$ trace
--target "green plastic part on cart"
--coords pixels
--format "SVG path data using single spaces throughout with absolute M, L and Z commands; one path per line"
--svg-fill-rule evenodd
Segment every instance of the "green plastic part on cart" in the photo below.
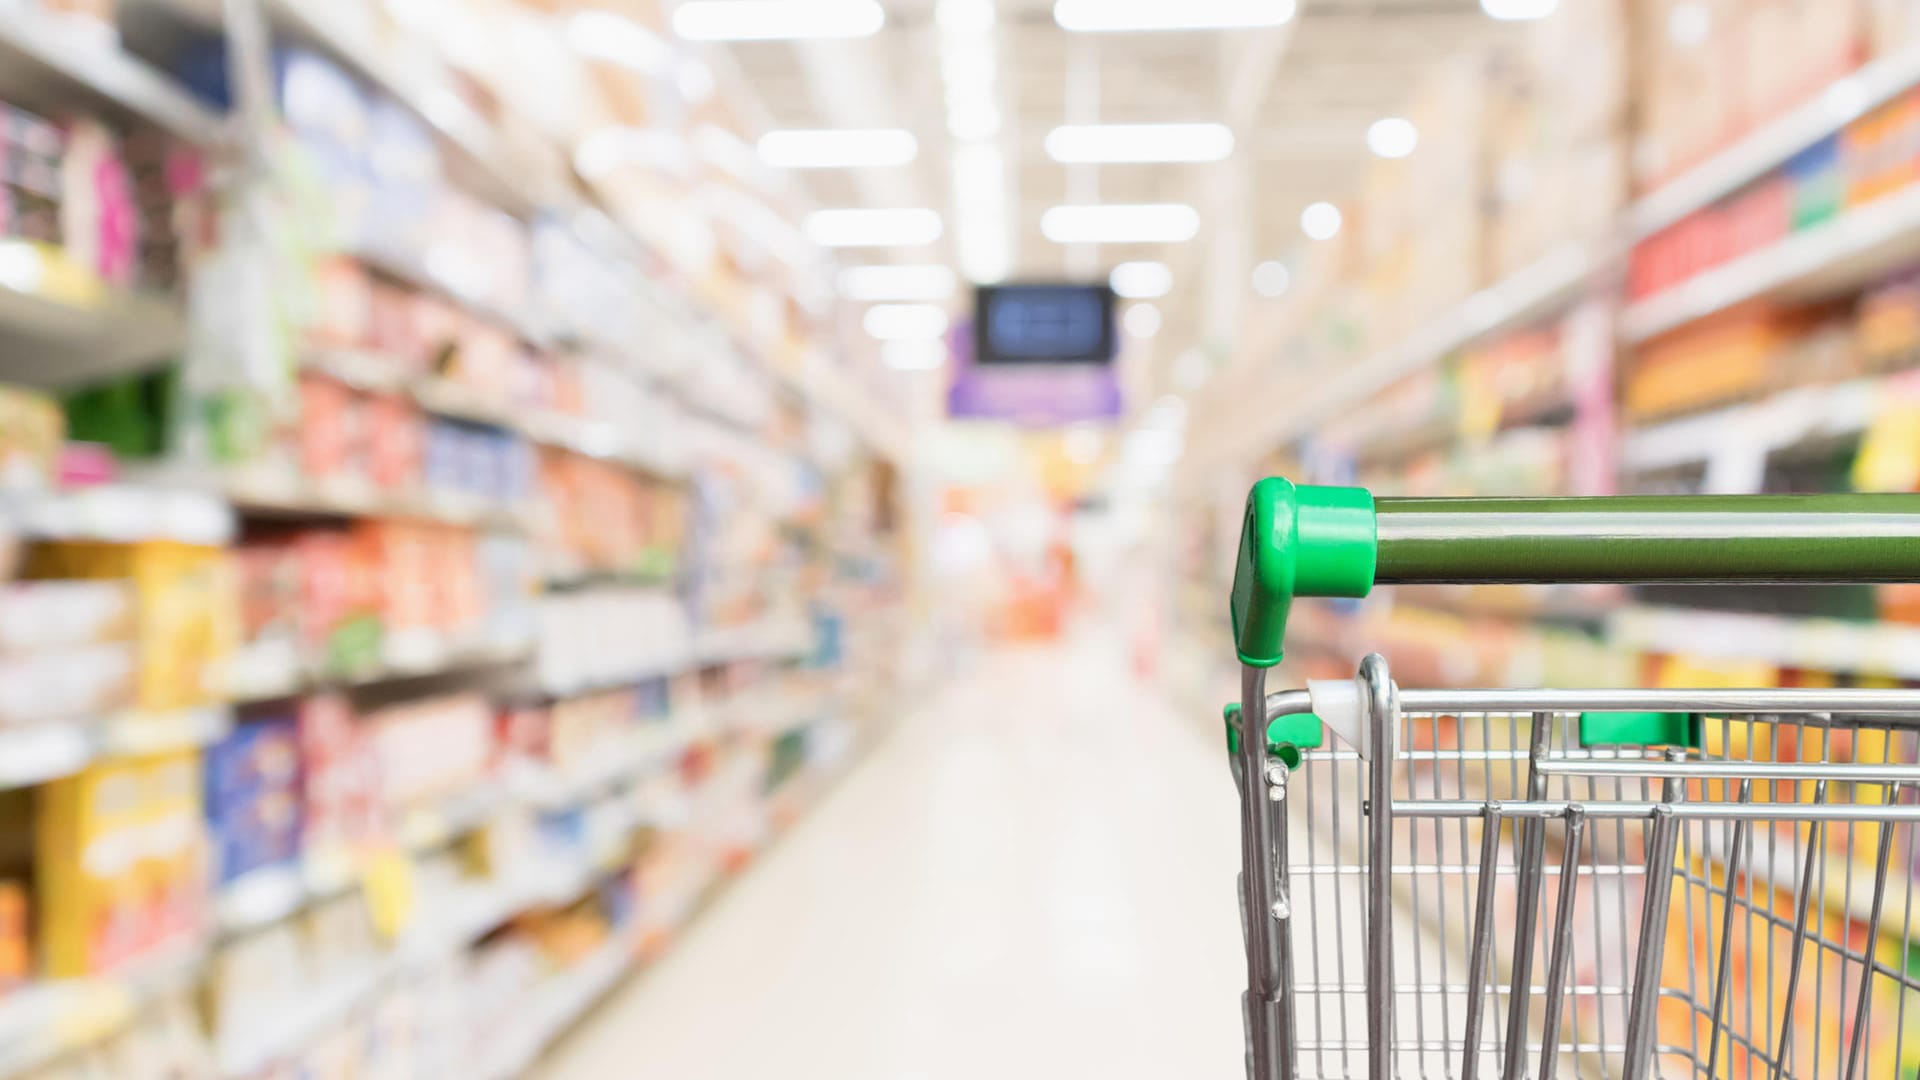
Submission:
M 1298 486 L 1282 478 L 1267 478 L 1256 483 L 1247 500 L 1231 598 L 1231 617 L 1238 655 L 1244 664 L 1268 668 L 1281 661 L 1285 626 L 1295 596 L 1365 597 L 1373 586 L 1377 554 L 1377 526 L 1373 496 L 1363 488 Z
M 1580 715 L 1578 738 L 1582 747 L 1609 746 L 1676 746 L 1698 749 L 1701 745 L 1702 726 L 1698 715 L 1680 712 L 1623 711 L 1619 712 L 1584 712 Z
M 1301 763 L 1303 750 L 1319 748 L 1324 743 L 1325 731 L 1323 720 L 1314 713 L 1299 713 L 1274 718 L 1269 724 L 1267 730 L 1269 752 L 1280 759 L 1288 769 L 1297 769 Z
M 1306 713 L 1277 717 L 1267 725 L 1267 752 L 1279 759 L 1290 769 L 1297 768 L 1302 760 L 1301 750 L 1320 748 L 1324 739 L 1324 724 L 1317 715 Z M 1241 707 L 1237 702 L 1224 707 L 1223 712 L 1229 754 L 1237 756 L 1240 751 L 1240 723 Z

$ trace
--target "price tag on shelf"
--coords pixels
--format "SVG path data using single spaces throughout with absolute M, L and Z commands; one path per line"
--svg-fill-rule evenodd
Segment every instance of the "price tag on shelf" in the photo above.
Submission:
M 388 847 L 368 853 L 362 874 L 363 890 L 370 918 L 376 930 L 390 940 L 399 938 L 411 924 L 417 904 L 417 891 L 413 863 L 399 848 Z
M 1902 492 L 1920 490 L 1920 385 L 1906 380 L 1890 384 L 1890 390 L 1897 386 L 1896 394 L 1884 403 L 1864 434 L 1854 465 L 1852 479 L 1855 490 Z

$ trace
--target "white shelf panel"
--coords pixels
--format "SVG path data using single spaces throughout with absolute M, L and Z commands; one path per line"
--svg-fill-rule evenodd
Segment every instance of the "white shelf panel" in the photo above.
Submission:
M 0 381 L 58 389 L 158 365 L 172 357 L 184 343 L 184 314 L 171 298 L 110 286 L 62 262 L 57 253 L 22 240 L 0 240 Z
M 1705 271 L 1680 284 L 1627 306 L 1620 315 L 1620 334 L 1625 341 L 1635 345 L 1748 301 L 1767 298 L 1808 299 L 1834 295 L 1864 286 L 1920 258 L 1920 184 L 1846 212 L 1822 224 L 1790 234 L 1772 244 Z
M 140 119 L 196 146 L 213 147 L 225 140 L 225 119 L 155 68 L 125 51 L 112 34 L 87 19 L 46 13 L 29 0 L 0 0 L 0 97 L 44 108 L 41 102 L 63 100 L 77 95 L 121 115 Z

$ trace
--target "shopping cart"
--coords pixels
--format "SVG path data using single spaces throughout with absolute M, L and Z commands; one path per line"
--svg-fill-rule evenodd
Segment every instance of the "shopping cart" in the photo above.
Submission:
M 1618 690 L 1417 690 L 1396 687 L 1381 656 L 1365 658 L 1354 677 L 1268 694 L 1267 670 L 1279 661 L 1289 605 L 1295 596 L 1364 596 L 1375 583 L 1704 582 L 1908 582 L 1920 580 L 1920 496 L 1442 500 L 1375 499 L 1362 489 L 1304 487 L 1266 479 L 1250 495 L 1230 606 L 1242 672 L 1241 702 L 1227 709 L 1227 735 L 1243 809 L 1241 896 L 1250 988 L 1243 1000 L 1252 1080 L 1413 1077 L 1703 1077 L 1709 1080 L 1882 1080 L 1920 1073 L 1920 954 L 1914 932 L 1916 785 L 1920 785 L 1920 691 L 1892 689 Z

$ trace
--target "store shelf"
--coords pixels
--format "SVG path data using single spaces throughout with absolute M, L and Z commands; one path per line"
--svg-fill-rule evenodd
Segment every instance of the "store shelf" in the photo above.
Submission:
M 1748 301 L 1773 298 L 1813 299 L 1851 291 L 1880 279 L 1920 257 L 1920 185 L 1912 185 L 1898 192 L 1841 213 L 1826 222 L 1790 234 L 1772 244 L 1695 275 L 1692 279 L 1626 306 L 1620 317 L 1620 335 L 1630 344 L 1641 343 Z
M 0 790 L 32 786 L 78 773 L 97 760 L 201 747 L 222 738 L 232 727 L 232 713 L 222 706 L 169 712 L 128 711 L 104 720 L 0 728 Z
M 1224 432 L 1225 442 L 1212 444 L 1216 452 L 1195 457 L 1208 459 L 1257 453 L 1300 436 L 1402 378 L 1436 364 L 1450 354 L 1483 338 L 1526 325 L 1572 303 L 1603 266 L 1593 250 L 1577 245 L 1560 248 L 1534 264 L 1477 293 L 1408 337 L 1347 367 L 1341 374 L 1301 385 L 1297 399 L 1283 405 L 1278 399 L 1266 402 L 1244 430 Z
M 524 343 L 537 347 L 548 347 L 551 335 L 528 313 L 504 309 L 490 303 L 476 293 L 476 285 L 460 276 L 473 268 L 448 256 L 451 252 L 429 252 L 423 255 L 381 249 L 377 247 L 362 247 L 342 252 L 376 273 L 425 292 L 440 295 L 460 305 L 473 315 L 515 335 Z
M 219 547 L 231 541 L 237 523 L 231 506 L 219 497 L 202 492 L 116 484 L 76 489 L 38 492 L 0 492 L 0 531 L 10 530 L 35 540 L 81 540 L 122 543 L 162 540 Z
M 1723 151 L 1633 204 L 1624 215 L 1630 239 L 1640 241 L 1770 173 L 1802 150 L 1835 133 L 1851 121 L 1920 84 L 1920 47 L 1910 47 L 1870 63 L 1829 85 L 1820 95 L 1768 122 Z
M 468 495 L 433 490 L 412 495 L 387 495 L 367 483 L 341 478 L 312 479 L 289 468 L 257 467 L 234 471 L 213 483 L 244 515 L 303 517 L 391 517 L 450 525 L 518 532 L 531 532 L 534 511 Z
M 620 929 L 583 962 L 550 977 L 513 1028 L 493 1036 L 485 1054 L 478 1056 L 478 1076 L 485 1080 L 510 1080 L 525 1073 L 539 1059 L 540 1053 L 618 984 L 631 968 L 640 942 L 632 929 Z
M 77 773 L 96 757 L 96 741 L 89 729 L 78 725 L 58 723 L 0 730 L 0 790 L 31 786 Z
M 159 364 L 173 357 L 184 343 L 184 322 L 181 308 L 170 298 L 106 284 L 95 276 L 72 265 L 56 251 L 25 241 L 0 239 L 0 381 L 45 388 L 68 387 Z M 9 17 L 0 14 L 0 27 Z
M 663 730 L 645 730 L 617 745 L 594 751 L 583 766 L 564 772 L 529 765 L 510 773 L 508 783 L 516 798 L 533 808 L 549 811 L 568 809 L 584 805 L 605 791 L 628 782 L 659 766 L 670 762 L 698 737 L 698 731 L 687 722 L 668 725 L 649 725 Z
M 812 627 L 802 618 L 770 618 L 736 627 L 709 629 L 699 633 L 693 648 L 695 660 L 700 665 L 709 666 L 748 660 L 771 660 L 800 658 L 808 654 L 814 646 Z
M 384 643 L 384 660 L 372 668 L 348 672 L 329 671 L 325 664 L 304 661 L 291 647 L 280 649 L 256 648 L 237 657 L 229 667 L 227 692 L 236 703 L 270 701 L 321 690 L 362 688 L 406 680 L 437 678 L 523 664 L 532 657 L 532 643 L 496 644 L 478 640 L 453 638 L 441 633 L 397 634 Z
M 526 184 L 488 123 L 450 87 L 435 83 L 429 66 L 407 64 L 388 59 L 368 29 L 354 21 L 347 6 L 288 0 L 273 0 L 265 5 L 276 30 L 329 54 L 410 109 L 434 130 L 456 160 L 467 186 L 499 207 L 520 217 L 532 217 L 546 200 Z
M 169 946 L 134 962 L 117 975 L 92 979 L 41 983 L 11 992 L 0 1004 L 0 1077 L 20 1077 L 124 1030 L 159 999 L 187 990 L 198 980 L 205 964 L 206 942 L 191 939 Z
M 219 705 L 167 711 L 130 710 L 111 717 L 102 726 L 98 735 L 98 755 L 110 757 L 148 755 L 207 746 L 226 736 L 233 728 L 233 716 L 230 707 Z
M 220 887 L 214 899 L 214 920 L 224 934 L 242 934 L 283 921 L 304 907 L 312 896 L 304 874 L 298 865 L 266 867 L 249 873 Z
M 469 947 L 516 914 L 534 907 L 566 903 L 589 890 L 599 874 L 584 861 L 535 860 L 508 881 L 463 887 L 455 897 L 435 897 L 439 910 L 402 938 L 390 951 L 326 982 L 300 998 L 299 1005 L 268 1023 L 247 1028 L 243 1035 L 216 1047 L 221 1077 L 250 1077 L 277 1061 L 297 1054 L 342 1024 L 396 977 L 440 962 Z M 277 917 L 284 918 L 299 908 L 298 903 Z M 558 1003 L 542 1000 L 535 1008 Z M 269 919 L 255 925 L 264 926 L 278 919 Z
M 320 349 L 308 352 L 302 366 L 367 392 L 405 393 L 423 410 L 441 416 L 505 429 L 521 434 L 533 442 L 602 460 L 612 461 L 658 477 L 677 480 L 685 475 L 683 456 L 661 442 L 657 432 L 650 438 L 609 421 L 494 401 L 468 388 L 441 378 L 408 378 L 401 362 L 356 350 Z
M 1668 421 L 1631 431 L 1622 438 L 1619 451 L 1620 470 L 1626 474 L 1644 473 L 1704 464 L 1709 467 L 1708 490 L 1715 493 L 1743 493 L 1756 489 L 1767 456 L 1803 445 L 1858 436 L 1872 423 L 1884 400 L 1882 382 L 1868 378 L 1834 385 L 1797 387 L 1758 401 Z
M 41 108 L 78 98 L 119 116 L 142 120 L 196 146 L 212 147 L 224 141 L 224 120 L 156 69 L 126 52 L 108 29 L 93 19 L 50 13 L 39 8 L 34 0 L 0 0 L 0 99 Z
M 1750 662 L 1811 671 L 1920 679 L 1920 626 L 1811 617 L 1775 616 L 1642 606 L 1623 609 L 1609 620 L 1608 633 L 1615 645 L 1656 654 Z

